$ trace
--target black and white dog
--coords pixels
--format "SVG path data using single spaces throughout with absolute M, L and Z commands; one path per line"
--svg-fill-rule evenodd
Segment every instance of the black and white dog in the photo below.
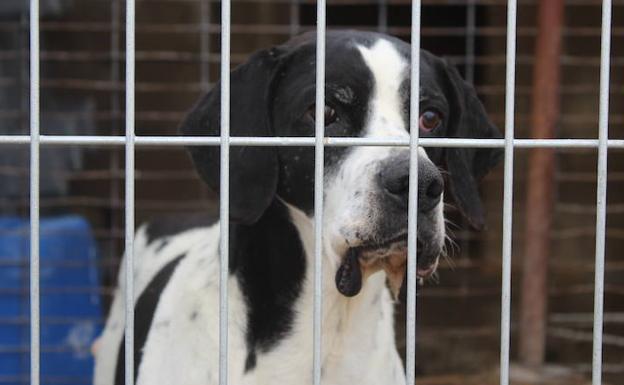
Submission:
M 310 384 L 312 380 L 313 346 L 313 214 L 314 151 L 313 147 L 231 147 L 229 303 L 229 383 L 236 385 Z M 403 147 L 328 147 L 325 151 L 323 253 L 322 377 L 324 385 L 405 384 L 402 362 L 396 350 L 393 323 L 393 303 L 405 277 L 409 149 Z M 135 378 L 138 385 L 171 384 L 217 384 L 218 378 L 219 219 L 204 218 L 200 221 L 152 224 L 139 228 L 135 246 Z M 342 137 L 408 138 L 410 66 L 409 44 L 376 32 L 336 31 L 327 33 L 325 130 L 327 136 Z M 231 73 L 231 133 L 235 136 L 313 136 L 315 116 L 315 34 L 304 34 L 276 47 L 258 52 Z M 446 240 L 443 204 L 444 179 L 438 167 L 445 169 L 456 205 L 475 227 L 483 227 L 484 215 L 476 184 L 499 160 L 501 153 L 495 149 L 419 149 L 418 278 L 427 278 L 436 268 Z M 426 136 L 493 138 L 501 135 L 489 120 L 472 87 L 442 60 L 425 51 L 421 52 L 420 135 Z M 123 384 L 124 288 L 125 271 L 121 268 L 119 284 L 106 327 L 96 347 L 95 385 Z M 216 85 L 193 109 L 180 128 L 185 135 L 219 135 L 220 85 Z M 219 190 L 219 147 L 191 147 L 190 152 L 201 177 L 212 189 Z

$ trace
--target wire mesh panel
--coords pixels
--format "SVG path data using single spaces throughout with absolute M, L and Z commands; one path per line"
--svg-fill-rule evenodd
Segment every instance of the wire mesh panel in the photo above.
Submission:
M 187 146 L 220 146 L 220 209 L 219 384 L 228 384 L 228 292 L 227 287 L 229 252 L 229 155 L 231 146 L 315 146 L 314 224 L 313 383 L 322 384 L 322 320 L 324 311 L 322 293 L 322 248 L 324 147 L 377 146 L 399 146 L 411 149 L 408 246 L 408 277 L 416 277 L 416 255 L 418 168 L 416 152 L 419 146 L 450 148 L 466 147 L 485 148 L 503 148 L 505 152 L 502 201 L 502 255 L 500 331 L 500 385 L 510 384 L 510 348 L 513 336 L 512 309 L 512 266 L 513 242 L 517 233 L 514 228 L 514 163 L 520 149 L 597 150 L 596 188 L 595 264 L 593 292 L 592 343 L 592 384 L 602 384 L 603 337 L 606 255 L 606 240 L 610 237 L 607 225 L 608 150 L 624 150 L 624 138 L 609 138 L 609 122 L 620 122 L 619 110 L 610 121 L 608 98 L 622 90 L 610 88 L 610 67 L 621 65 L 620 57 L 612 58 L 611 35 L 622 36 L 621 27 L 612 28 L 613 1 L 605 0 L 600 3 L 602 14 L 600 31 L 585 26 L 565 32 L 574 36 L 587 34 L 602 39 L 599 58 L 563 57 L 564 64 L 574 66 L 596 66 L 600 69 L 598 137 L 535 139 L 517 137 L 515 127 L 525 122 L 516 113 L 516 95 L 520 99 L 526 90 L 516 88 L 516 69 L 530 63 L 533 58 L 517 53 L 523 38 L 535 32 L 529 28 L 517 27 L 519 6 L 516 1 L 457 1 L 466 8 L 465 27 L 441 27 L 421 28 L 421 18 L 426 16 L 426 1 L 399 2 L 371 1 L 379 30 L 411 37 L 411 94 L 419 91 L 421 38 L 431 33 L 464 37 L 465 55 L 451 55 L 451 60 L 464 66 L 466 78 L 471 81 L 479 76 L 477 66 L 504 65 L 504 85 L 483 85 L 479 90 L 495 96 L 504 91 L 504 139 L 420 138 L 418 134 L 419 98 L 411 98 L 411 139 L 325 137 L 323 118 L 316 119 L 314 137 L 230 137 L 230 68 L 247 56 L 231 50 L 232 35 L 262 32 L 269 34 L 292 35 L 304 30 L 316 30 L 316 117 L 323 117 L 325 102 L 325 42 L 328 8 L 335 4 L 319 1 L 315 4 L 297 1 L 284 2 L 288 7 L 288 24 L 275 25 L 232 22 L 231 3 L 227 0 L 220 3 L 220 24 L 213 22 L 214 4 L 206 0 L 191 0 L 201 11 L 197 26 L 175 23 L 161 26 L 156 23 L 136 23 L 135 8 L 142 1 L 127 0 L 125 4 L 125 54 L 118 53 L 120 3 L 116 0 L 110 2 L 112 23 L 88 25 L 77 22 L 66 24 L 50 21 L 42 23 L 43 30 L 78 32 L 85 29 L 112 35 L 110 57 L 87 51 L 65 52 L 39 49 L 40 29 L 39 0 L 31 0 L 29 20 L 30 41 L 29 116 L 30 133 L 0 133 L 0 146 L 29 145 L 30 275 L 29 283 L 30 319 L 30 383 L 40 384 L 40 237 L 39 233 L 41 164 L 40 148 L 58 148 L 62 146 L 99 147 L 110 153 L 124 151 L 123 173 L 117 173 L 120 158 L 111 162 L 112 167 L 104 176 L 125 182 L 124 205 L 115 209 L 124 211 L 124 231 L 116 235 L 125 239 L 126 271 L 132 272 L 136 205 L 135 181 L 148 175 L 136 169 L 137 152 L 147 149 Z M 157 129 L 145 130 L 150 135 L 135 135 L 135 123 L 163 119 L 171 122 L 179 120 L 182 112 L 137 111 L 134 95 L 173 90 L 194 93 L 207 90 L 211 81 L 211 65 L 219 64 L 221 84 L 221 129 L 219 137 L 181 137 L 158 134 Z M 110 105 L 99 115 L 108 123 L 113 123 L 123 115 L 125 119 L 125 136 L 116 128 L 106 134 L 70 135 L 40 134 L 40 112 L 39 95 L 42 88 L 105 90 L 110 93 Z M 59 78 L 40 82 L 40 63 L 55 61 L 96 62 L 102 58 L 112 60 L 110 79 L 103 80 Z M 160 60 L 178 63 L 200 60 L 199 86 L 192 82 L 171 85 L 158 80 L 136 81 L 143 75 L 134 69 L 145 62 Z M 136 34 L 153 34 L 157 30 L 177 34 L 196 33 L 199 37 L 199 54 L 159 51 L 142 51 L 137 48 Z M 405 366 L 408 385 L 416 382 L 416 355 L 417 285 L 415 279 L 408 279 L 405 331 Z M 134 383 L 134 275 L 129 273 L 125 277 L 125 378 L 126 384 Z M 483 6 L 504 7 L 506 14 L 506 27 L 485 27 L 478 24 L 479 10 Z M 481 35 L 505 40 L 505 55 L 480 55 L 474 41 Z M 393 25 L 393 7 L 399 4 L 410 6 L 410 26 Z M 587 90 L 584 85 L 562 86 L 562 93 L 582 94 Z M 305 24 L 306 7 L 315 6 L 316 23 L 312 25 Z M 213 37 L 220 34 L 220 54 L 212 53 Z M 125 91 L 125 113 L 120 111 L 118 93 Z M 120 84 L 119 65 L 122 58 L 125 66 L 125 82 Z M 22 53 L 9 52 L 4 56 L 17 57 Z M 582 177 L 594 183 L 589 174 L 570 178 Z M 590 0 L 580 6 L 597 5 Z M 624 180 L 617 172 L 613 176 Z M 16 111 L 7 111 L 13 117 Z

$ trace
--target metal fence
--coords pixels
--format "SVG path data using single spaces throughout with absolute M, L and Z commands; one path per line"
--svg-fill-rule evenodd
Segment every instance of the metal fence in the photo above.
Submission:
M 324 146 L 408 146 L 414 155 L 418 146 L 445 147 L 501 147 L 505 149 L 503 222 L 500 372 L 500 385 L 509 385 L 510 324 L 511 302 L 512 202 L 514 148 L 598 148 L 598 168 L 596 205 L 597 211 L 596 225 L 592 385 L 601 385 L 606 208 L 607 158 L 608 148 L 624 149 L 624 140 L 608 140 L 608 127 L 610 50 L 612 0 L 604 0 L 602 6 L 599 111 L 599 139 L 553 139 L 543 140 L 514 138 L 514 97 L 515 85 L 517 0 L 509 0 L 507 6 L 505 116 L 505 139 L 418 138 L 418 129 L 412 129 L 409 141 L 403 140 L 364 138 L 329 138 L 324 136 L 324 118 L 317 119 L 315 137 L 284 138 L 274 137 L 229 137 L 229 95 L 231 0 L 223 0 L 221 6 L 221 137 L 179 137 L 135 136 L 135 0 L 126 0 L 126 136 L 64 136 L 40 135 L 39 0 L 30 0 L 30 135 L 0 135 L 0 144 L 30 144 L 30 188 L 31 246 L 30 265 L 31 385 L 40 384 L 39 197 L 40 147 L 56 145 L 91 145 L 125 146 L 125 224 L 126 268 L 129 272 L 133 266 L 135 146 L 219 145 L 221 149 L 221 184 L 220 207 L 221 222 L 220 319 L 220 384 L 227 385 L 227 286 L 223 284 L 227 278 L 228 240 L 229 146 L 315 146 L 315 206 L 314 377 L 314 385 L 321 384 L 321 316 L 322 312 L 321 279 L 321 245 L 323 158 Z M 323 117 L 326 9 L 325 0 L 318 0 L 317 5 L 317 20 L 316 117 Z M 412 156 L 410 166 L 408 260 L 408 277 L 416 277 L 416 248 L 417 156 Z M 416 279 L 408 279 L 408 292 L 406 376 L 408 384 L 415 384 Z M 419 89 L 420 21 L 421 1 L 414 0 L 412 4 L 411 49 L 411 92 L 416 93 Z M 126 351 L 133 351 L 134 333 L 133 274 L 126 274 Z M 133 384 L 133 354 L 125 354 L 125 384 Z M 417 127 L 419 98 L 410 98 L 411 127 Z

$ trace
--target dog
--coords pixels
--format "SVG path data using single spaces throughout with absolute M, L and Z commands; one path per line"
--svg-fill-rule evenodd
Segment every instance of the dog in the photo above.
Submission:
M 239 147 L 230 149 L 230 202 L 228 304 L 228 383 L 239 385 L 311 384 L 313 363 L 314 147 Z M 322 383 L 334 385 L 405 384 L 404 367 L 395 346 L 392 308 L 406 276 L 409 149 L 405 147 L 326 147 L 322 241 Z M 201 214 L 197 218 L 151 223 L 138 228 L 135 244 L 135 325 L 134 376 L 137 384 L 218 384 L 219 220 Z M 410 45 L 400 40 L 380 33 L 353 31 L 328 31 L 326 38 L 326 104 L 324 108 L 325 136 L 336 137 L 409 138 Z M 314 135 L 315 109 L 315 34 L 308 33 L 266 50 L 259 51 L 231 72 L 231 136 L 309 137 Z M 476 183 L 501 159 L 501 149 L 418 148 L 418 217 L 417 278 L 424 279 L 434 273 L 445 244 L 444 191 L 449 191 L 461 212 L 474 227 L 483 228 L 485 215 Z M 421 137 L 500 138 L 501 134 L 489 119 L 472 86 L 465 82 L 453 67 L 426 51 L 421 51 L 421 79 L 419 128 Z M 95 385 L 124 384 L 124 268 L 121 264 L 118 289 L 96 352 Z M 197 103 L 180 127 L 184 136 L 217 136 L 220 132 L 220 87 L 219 83 Z M 219 146 L 189 146 L 190 156 L 200 176 L 214 191 L 219 192 Z

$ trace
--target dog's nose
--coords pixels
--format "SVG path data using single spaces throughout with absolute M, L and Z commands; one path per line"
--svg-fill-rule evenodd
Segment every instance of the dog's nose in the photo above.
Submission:
M 444 187 L 443 179 L 439 171 L 433 166 L 434 170 L 430 172 L 421 179 L 419 175 L 419 209 L 424 212 L 430 211 L 432 209 L 440 202 Z M 423 184 L 421 189 L 420 183 L 424 183 Z
M 444 187 L 443 179 L 438 169 L 428 160 L 423 159 L 419 161 L 418 182 L 418 208 L 419 212 L 424 213 L 431 211 L 440 202 Z M 395 164 L 388 167 L 380 172 L 380 184 L 387 196 L 395 201 L 402 207 L 407 208 L 409 196 L 409 162 L 404 162 L 400 161 Z

